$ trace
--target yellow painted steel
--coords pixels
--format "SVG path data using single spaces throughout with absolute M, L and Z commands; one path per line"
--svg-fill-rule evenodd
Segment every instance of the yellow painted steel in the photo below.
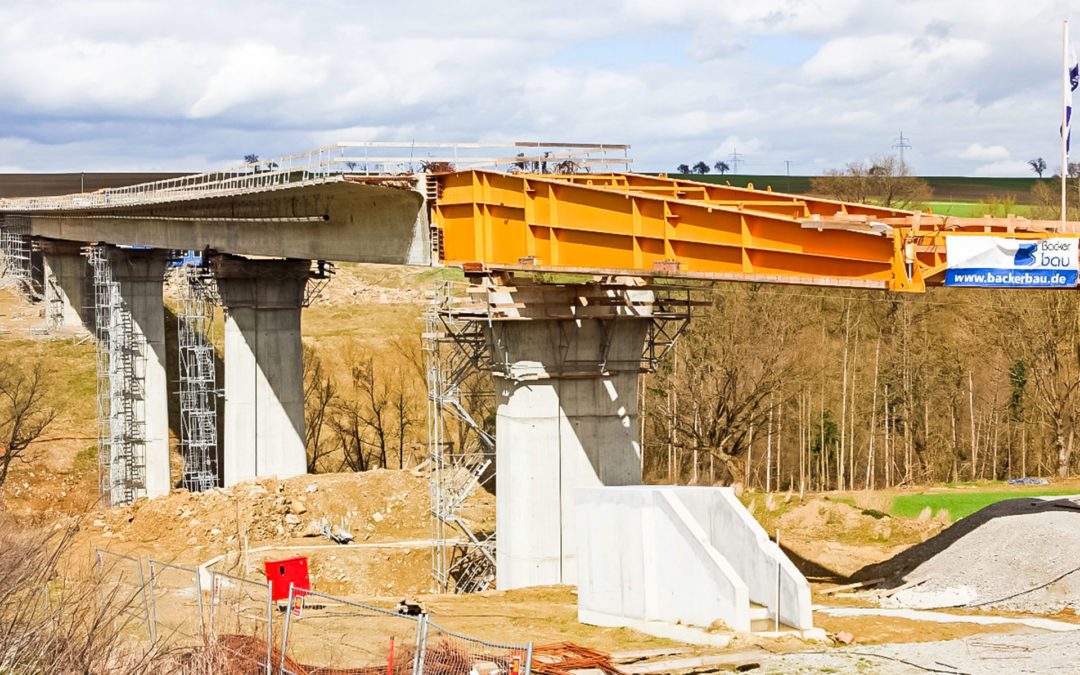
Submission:
M 431 211 L 441 238 L 441 254 L 444 264 L 487 270 L 533 270 L 722 279 L 886 288 L 899 291 L 921 291 L 944 270 L 944 220 L 912 212 L 760 190 L 633 174 L 539 175 L 482 171 L 464 171 L 438 175 L 438 197 Z M 998 219 L 963 224 L 957 231 L 978 229 L 976 236 L 1013 229 Z M 1026 239 L 1061 235 L 1045 231 L 1016 233 Z

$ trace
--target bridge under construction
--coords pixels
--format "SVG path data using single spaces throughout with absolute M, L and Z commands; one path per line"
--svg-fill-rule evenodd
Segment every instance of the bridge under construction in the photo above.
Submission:
M 433 507 L 437 541 L 459 530 L 472 548 L 462 560 L 435 556 L 439 587 L 485 588 L 496 576 L 500 588 L 576 582 L 575 490 L 642 482 L 637 417 L 640 373 L 651 369 L 690 319 L 692 302 L 680 279 L 816 285 L 917 293 L 947 280 L 949 240 L 1003 238 L 1017 243 L 1070 240 L 1074 257 L 1080 224 L 1015 218 L 958 218 L 629 172 L 628 146 L 589 144 L 429 144 L 439 154 L 415 163 L 394 143 L 344 143 L 300 155 L 137 185 L 60 196 L 0 199 L 0 245 L 5 271 L 43 289 L 52 324 L 89 326 L 98 338 L 102 492 L 108 505 L 165 494 L 178 478 L 169 474 L 168 389 L 162 292 L 167 264 L 191 250 L 199 254 L 180 328 L 182 361 L 184 485 L 196 489 L 269 475 L 292 476 L 306 472 L 300 318 L 313 286 L 329 279 L 333 262 L 459 266 L 472 286 L 460 298 L 443 293 L 429 315 L 424 334 L 432 408 Z M 492 479 L 497 485 L 497 541 L 470 532 L 455 512 L 473 485 Z M 461 398 L 468 374 L 480 368 L 494 375 L 497 410 L 494 434 L 470 418 Z M 207 316 L 207 302 L 221 306 L 225 313 L 223 407 L 219 415 Z M 454 415 L 475 429 L 474 451 L 448 448 L 441 431 L 443 415 Z M 545 282 L 530 277 L 537 272 L 576 275 L 573 281 Z M 37 255 L 45 278 L 32 280 Z M 214 426 L 225 420 L 221 448 Z M 784 615 L 792 626 L 806 621 Z

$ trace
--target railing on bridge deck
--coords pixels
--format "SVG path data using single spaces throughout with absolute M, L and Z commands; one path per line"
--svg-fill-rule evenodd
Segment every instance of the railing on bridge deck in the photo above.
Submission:
M 343 142 L 304 153 L 246 163 L 219 170 L 123 187 L 102 189 L 94 192 L 42 197 L 0 199 L 0 211 L 81 210 L 156 203 L 222 196 L 343 180 L 344 175 L 387 176 L 484 168 L 546 172 L 567 172 L 618 166 L 629 169 L 628 145 L 529 142 L 507 143 L 416 143 L 370 141 L 366 142 Z M 492 150 L 505 150 L 501 156 Z

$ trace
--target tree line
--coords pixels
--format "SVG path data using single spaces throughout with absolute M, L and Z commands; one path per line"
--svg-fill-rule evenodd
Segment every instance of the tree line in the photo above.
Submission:
M 693 165 L 685 164 L 679 164 L 676 168 L 677 173 L 688 174 L 694 173 L 704 175 L 709 173 L 713 168 L 722 175 L 726 173 L 731 169 L 727 162 L 721 160 L 716 162 L 711 167 L 706 161 L 699 161 Z
M 704 292 L 712 297 L 657 373 L 645 376 L 643 414 L 645 475 L 652 482 L 746 484 L 759 489 L 855 489 L 955 480 L 1000 479 L 1030 475 L 1068 475 L 1076 469 L 1077 405 L 1080 401 L 1080 297 L 1061 291 L 1010 291 L 942 288 L 915 295 L 868 291 L 719 284 Z

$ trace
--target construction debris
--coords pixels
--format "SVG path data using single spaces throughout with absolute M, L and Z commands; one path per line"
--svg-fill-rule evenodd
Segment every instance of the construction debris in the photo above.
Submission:
M 185 675 L 208 672 L 224 675 L 258 675 L 266 672 L 265 662 L 268 651 L 266 641 L 258 637 L 235 634 L 222 634 L 208 649 L 189 652 L 181 656 L 181 672 Z M 433 647 L 429 646 L 423 653 L 423 673 L 434 675 L 468 675 L 472 673 L 512 673 L 515 666 L 510 656 L 470 653 L 448 641 L 444 641 Z M 414 648 L 404 645 L 394 656 L 393 665 L 385 664 L 355 668 L 329 668 L 304 664 L 282 654 L 276 649 L 271 649 L 271 672 L 287 672 L 300 675 L 409 675 L 413 672 Z M 561 671 L 538 671 L 534 657 L 533 672 L 565 672 Z M 606 671 L 618 675 L 619 670 Z
M 354 538 L 352 534 L 343 528 L 329 524 L 324 521 L 322 525 L 321 534 L 325 538 L 340 544 L 348 544 L 352 542 Z
M 562 642 L 534 647 L 531 672 L 537 675 L 572 675 L 572 671 L 593 670 L 612 675 L 625 675 L 625 672 L 614 666 L 611 655 L 568 642 Z

